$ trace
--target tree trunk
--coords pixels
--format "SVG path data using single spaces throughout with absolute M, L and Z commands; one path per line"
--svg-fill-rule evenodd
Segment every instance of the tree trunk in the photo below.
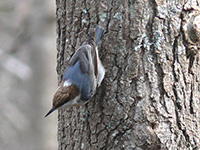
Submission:
M 150 149 L 154 150 L 161 149 L 200 149 L 200 118 L 199 114 L 200 86 L 199 82 L 200 78 L 199 53 L 198 55 L 199 43 L 199 8 L 200 2 L 196 0 L 191 1 L 175 0 L 147 0 L 143 1 L 137 0 L 133 1 L 123 0 L 119 1 L 115 0 L 106 1 L 100 0 L 56 0 L 57 10 L 56 14 L 57 20 L 57 47 L 58 55 L 57 59 L 58 63 L 57 68 L 58 76 L 60 81 L 65 70 L 67 62 L 71 56 L 87 38 L 88 31 L 94 24 L 98 24 L 105 28 L 105 33 L 101 41 L 99 48 L 100 57 L 106 69 L 106 75 L 104 80 L 96 95 L 89 103 L 84 106 L 66 109 L 60 109 L 58 116 L 58 150 L 75 150 L 79 149 L 86 150 L 113 150 Z

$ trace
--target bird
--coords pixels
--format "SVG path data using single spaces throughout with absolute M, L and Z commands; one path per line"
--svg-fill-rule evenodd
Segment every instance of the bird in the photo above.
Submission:
M 83 105 L 87 103 L 94 95 L 96 92 L 97 87 L 99 87 L 105 75 L 105 69 L 99 57 L 98 50 L 98 45 L 102 36 L 104 31 L 103 27 L 96 25 L 95 25 L 89 33 L 88 39 L 84 42 L 72 56 L 69 61 L 67 66 L 63 77 L 61 82 L 58 87 L 53 97 L 53 105 L 52 107 L 45 116 L 46 117 L 59 108 L 64 107 L 70 107 Z

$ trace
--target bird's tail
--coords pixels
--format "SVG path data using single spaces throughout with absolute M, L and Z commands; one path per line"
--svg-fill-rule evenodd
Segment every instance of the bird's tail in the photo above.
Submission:
M 97 46 L 99 42 L 104 31 L 103 27 L 96 25 L 94 26 L 95 30 L 95 38 L 96 46 Z

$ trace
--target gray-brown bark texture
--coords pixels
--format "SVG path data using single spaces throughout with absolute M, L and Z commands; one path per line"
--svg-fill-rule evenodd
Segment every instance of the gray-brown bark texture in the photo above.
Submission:
M 105 28 L 105 34 L 101 41 L 99 48 L 100 57 L 106 69 L 106 75 L 104 80 L 95 97 L 85 106 L 59 110 L 58 121 L 58 134 L 59 150 L 76 150 L 80 149 L 85 150 L 115 150 L 150 149 L 154 150 L 161 149 L 200 149 L 200 86 L 199 82 L 200 78 L 200 66 L 198 50 L 199 48 L 199 26 L 200 22 L 199 15 L 199 8 L 200 2 L 197 0 L 109 0 L 56 0 L 57 10 L 56 14 L 57 20 L 57 36 L 58 64 L 57 69 L 59 82 L 63 74 L 68 60 L 78 47 L 84 42 L 87 37 L 88 31 L 95 24 L 99 24 Z

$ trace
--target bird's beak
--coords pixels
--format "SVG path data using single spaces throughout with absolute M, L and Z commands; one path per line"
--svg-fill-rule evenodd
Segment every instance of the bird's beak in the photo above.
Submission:
M 46 117 L 58 108 L 54 107 L 52 107 L 50 110 L 45 116 Z

